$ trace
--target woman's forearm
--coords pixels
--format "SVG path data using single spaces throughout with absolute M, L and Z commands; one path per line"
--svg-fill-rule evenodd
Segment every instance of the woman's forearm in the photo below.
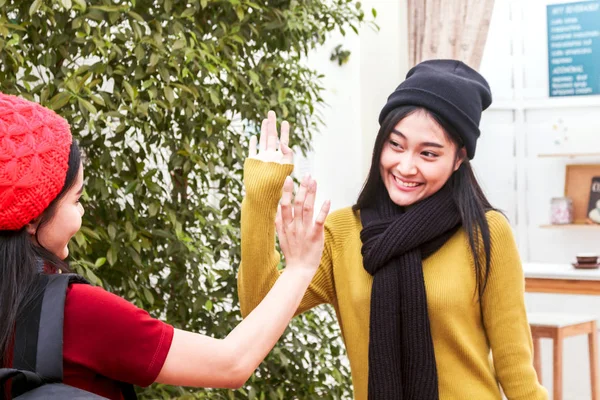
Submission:
M 234 353 L 239 355 L 237 367 L 246 380 L 253 372 L 266 356 L 276 343 L 289 323 L 300 303 L 313 275 L 296 269 L 288 268 L 283 272 L 262 302 L 229 334 L 225 340 L 227 346 L 234 349 Z

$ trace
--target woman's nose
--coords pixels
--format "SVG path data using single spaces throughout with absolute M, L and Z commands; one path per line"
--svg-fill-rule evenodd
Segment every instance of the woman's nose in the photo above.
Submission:
M 403 154 L 395 168 L 401 175 L 406 177 L 414 175 L 418 172 L 413 157 L 409 154 Z

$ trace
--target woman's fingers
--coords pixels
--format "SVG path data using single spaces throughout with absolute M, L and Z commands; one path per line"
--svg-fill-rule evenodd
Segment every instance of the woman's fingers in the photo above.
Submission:
M 281 161 L 282 159 L 282 164 L 293 164 L 293 150 L 287 145 L 283 144 L 279 147 L 281 147 L 281 152 L 282 156 Z
M 268 120 L 263 118 L 261 126 L 261 131 L 259 143 L 259 151 L 264 151 L 267 149 L 267 145 L 268 133 L 267 134 L 268 126 Z
M 251 158 L 256 157 L 257 153 L 257 138 L 256 136 L 252 136 L 250 139 L 249 146 L 249 157 Z
M 281 125 L 280 145 L 280 149 L 282 156 L 283 163 L 292 164 L 293 162 L 293 152 L 289 146 L 290 128 L 288 121 L 283 121 Z
M 256 152 L 251 146 L 249 156 L 267 162 L 276 162 L 282 164 L 293 164 L 293 152 L 289 145 L 290 127 L 287 121 L 282 122 L 281 127 L 281 137 L 278 136 L 277 127 L 277 121 L 275 112 L 271 110 L 267 113 L 267 118 L 262 120 L 261 131 Z
M 281 124 L 280 140 L 279 141 L 280 145 L 280 149 L 281 151 L 283 146 L 289 146 L 290 125 L 287 121 L 283 121 Z
M 303 211 L 310 178 L 311 177 L 307 176 L 301 181 L 300 187 L 299 187 L 294 200 L 294 224 L 296 232 L 301 234 L 304 230 Z
M 323 203 L 323 204 L 313 226 L 313 238 L 320 237 L 323 233 L 324 224 L 327 216 L 330 210 L 331 203 L 329 199 Z
M 292 205 L 293 195 L 294 186 L 292 178 L 288 176 L 285 181 L 283 187 L 283 192 L 281 200 L 281 206 L 282 222 L 286 227 L 292 224 L 293 220 Z
M 289 249 L 288 244 L 287 232 L 284 225 L 282 219 L 282 212 L 281 207 L 278 207 L 275 223 L 281 249 L 286 255 Z
M 268 112 L 267 135 L 267 150 L 272 151 L 276 151 L 278 144 L 278 137 L 276 123 L 276 113 L 272 110 Z
M 275 222 L 280 245 L 288 266 L 304 267 L 313 272 L 318 267 L 323 249 L 324 239 L 324 224 L 330 209 L 330 201 L 324 202 L 315 221 L 312 221 L 314 204 L 317 187 L 316 182 L 309 175 L 302 180 L 294 199 L 293 197 L 293 180 L 287 176 L 284 186 L 281 204 L 278 208 Z
M 314 179 L 310 178 L 307 183 L 307 188 L 306 197 L 304 202 L 303 211 L 302 217 L 305 228 L 311 228 L 313 221 L 314 205 L 316 194 L 316 182 Z

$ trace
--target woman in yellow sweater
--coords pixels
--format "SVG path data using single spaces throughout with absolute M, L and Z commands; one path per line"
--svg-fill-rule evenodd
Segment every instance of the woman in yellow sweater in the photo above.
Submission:
M 475 153 L 481 114 L 491 103 L 490 87 L 482 76 L 461 62 L 450 60 L 433 60 L 421 63 L 409 71 L 405 81 L 391 94 L 380 115 L 380 129 L 375 142 L 370 173 L 354 207 L 339 210 L 328 216 L 325 227 L 325 246 L 320 266 L 298 309 L 298 314 L 322 303 L 332 304 L 336 311 L 350 361 L 356 400 L 501 400 L 501 387 L 508 399 L 547 399 L 547 392 L 538 382 L 532 363 L 532 344 L 524 303 L 524 280 L 519 256 L 510 226 L 502 214 L 494 210 L 480 188 L 469 163 Z M 238 280 L 239 295 L 243 315 L 247 315 L 262 299 L 277 279 L 279 255 L 275 250 L 274 222 L 283 183 L 292 171 L 291 152 L 288 147 L 289 127 L 283 122 L 281 129 L 281 150 L 274 150 L 277 139 L 275 115 L 271 112 L 264 124 L 258 154 L 254 139 L 245 168 L 246 197 L 242 207 L 242 260 Z M 282 196 L 278 224 L 284 230 L 291 217 L 290 194 Z

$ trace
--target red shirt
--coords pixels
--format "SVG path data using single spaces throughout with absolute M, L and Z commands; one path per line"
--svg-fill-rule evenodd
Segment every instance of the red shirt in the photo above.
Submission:
M 101 288 L 83 284 L 74 284 L 69 287 L 65 302 L 64 339 L 63 353 L 64 363 L 64 383 L 92 392 L 110 399 L 121 400 L 122 396 L 117 381 L 129 383 L 139 386 L 147 386 L 154 382 L 162 368 L 171 345 L 174 331 L 173 327 L 152 317 L 145 311 L 136 307 L 127 301 Z

